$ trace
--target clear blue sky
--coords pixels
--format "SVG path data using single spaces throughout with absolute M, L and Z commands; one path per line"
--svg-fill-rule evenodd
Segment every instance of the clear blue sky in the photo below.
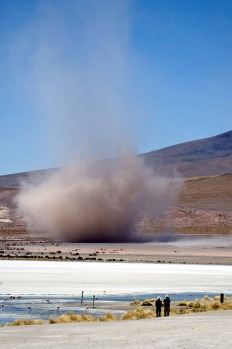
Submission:
M 133 145 L 138 153 L 150 151 L 183 142 L 216 135 L 232 129 L 232 1 L 228 0 L 91 0 L 0 0 L 0 175 L 59 166 L 75 158 L 78 152 L 111 153 L 110 145 L 123 140 Z

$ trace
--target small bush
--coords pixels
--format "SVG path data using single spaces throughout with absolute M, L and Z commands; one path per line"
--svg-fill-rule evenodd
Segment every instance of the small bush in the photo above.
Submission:
M 194 306 L 194 302 L 188 302 L 188 307 L 191 308 Z
M 208 295 L 207 295 L 205 295 L 203 299 L 206 301 L 211 299 L 210 298 Z
M 118 319 L 113 315 L 114 314 L 108 313 L 104 316 L 99 318 L 99 321 L 101 322 L 114 321 Z
M 232 310 L 232 301 L 231 301 L 227 303 L 223 303 L 222 308 L 224 310 Z
M 201 307 L 201 303 L 198 299 L 197 301 L 193 302 L 193 308 L 200 308 Z
M 23 320 L 17 320 L 13 322 L 8 324 L 7 326 L 19 326 L 34 325 L 41 325 L 45 323 L 44 321 L 40 320 L 27 320 L 21 319 Z
M 145 299 L 142 303 L 141 305 L 144 306 L 151 306 L 154 304 L 152 304 L 154 301 L 154 299 Z
M 137 309 L 130 310 L 126 312 L 126 313 L 122 315 L 121 319 L 124 320 L 136 320 L 148 318 L 152 318 L 155 317 L 155 313 L 151 309 L 147 309 L 145 310 L 141 308 L 135 308 Z
M 176 314 L 190 313 L 193 312 L 193 313 L 210 311 L 219 310 L 232 310 L 232 298 L 226 297 L 225 298 L 225 302 L 221 305 L 219 301 L 221 296 L 217 296 L 213 298 L 206 296 L 202 299 L 195 299 L 195 301 L 189 302 L 181 302 L 176 304 L 182 308 L 173 310 L 171 308 L 171 313 Z
M 80 322 L 92 322 L 97 321 L 96 318 L 93 317 L 85 314 L 83 315 L 77 315 L 73 313 L 69 312 L 71 313 L 63 314 L 56 318 L 51 318 L 49 321 L 50 324 L 63 323 Z
M 181 315 L 186 314 L 186 308 L 180 308 L 179 313 Z
M 134 300 L 134 301 L 130 303 L 130 305 L 135 306 L 137 306 L 141 304 L 141 302 L 137 299 Z
M 176 305 L 178 306 L 188 306 L 188 302 L 184 301 L 181 301 L 181 302 Z
M 215 302 L 212 303 L 211 308 L 214 310 L 216 310 L 220 308 L 220 303 L 215 301 Z

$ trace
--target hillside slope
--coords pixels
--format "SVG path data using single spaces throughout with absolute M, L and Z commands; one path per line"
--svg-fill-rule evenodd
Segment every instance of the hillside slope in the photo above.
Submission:
M 139 155 L 144 160 L 145 164 L 153 168 L 154 172 L 161 175 L 170 175 L 176 177 L 183 176 L 183 177 L 206 176 L 219 175 L 228 173 L 232 173 L 232 131 L 231 131 L 209 138 L 179 144 L 158 150 L 153 151 Z M 20 173 L 6 175 L 0 176 L 0 186 L 19 186 L 22 181 L 35 176 L 40 177 L 49 172 L 57 170 L 55 169 L 49 169 L 47 170 L 43 170 Z
M 179 179 L 183 184 L 178 201 L 166 212 L 164 216 L 154 222 L 147 222 L 143 226 L 143 230 L 146 232 L 171 232 L 192 234 L 196 235 L 219 234 L 225 234 L 232 233 L 232 174 L 218 176 L 191 178 L 183 180 Z
M 157 174 L 175 175 L 175 176 L 179 174 L 184 177 L 203 176 L 219 175 L 227 173 L 232 173 L 232 131 L 231 131 L 212 137 L 175 145 L 155 151 L 147 153 L 141 155 L 147 165 L 151 166 Z

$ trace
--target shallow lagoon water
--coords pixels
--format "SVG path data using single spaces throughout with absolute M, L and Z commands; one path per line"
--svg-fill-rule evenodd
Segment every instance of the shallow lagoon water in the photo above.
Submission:
M 0 261 L 0 301 L 3 306 L 0 309 L 0 323 L 9 322 L 19 318 L 37 318 L 46 319 L 70 311 L 80 313 L 84 311 L 97 316 L 102 315 L 109 310 L 97 309 L 97 302 L 123 301 L 130 302 L 135 297 L 141 300 L 169 293 L 172 300 L 176 300 L 192 298 L 202 298 L 205 294 L 212 295 L 223 293 L 228 295 L 232 294 L 232 266 L 205 265 L 134 263 L 57 262 L 43 261 Z M 92 309 L 92 295 L 97 295 L 96 309 Z M 84 290 L 84 304 L 81 306 L 81 294 Z

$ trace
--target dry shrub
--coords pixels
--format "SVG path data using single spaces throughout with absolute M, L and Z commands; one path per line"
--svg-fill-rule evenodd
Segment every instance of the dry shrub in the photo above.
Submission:
M 152 309 L 147 309 L 145 310 L 141 308 L 137 308 L 137 309 L 130 310 L 126 312 L 126 313 L 122 315 L 121 319 L 124 320 L 136 320 L 148 318 L 153 318 L 155 315 L 154 311 L 150 310 Z
M 223 303 L 222 305 L 222 309 L 225 310 L 232 310 L 232 300 L 231 298 L 230 302 Z
M 208 311 L 209 310 L 211 309 L 207 308 L 207 305 L 201 304 L 203 305 L 198 306 L 200 307 L 194 308 L 191 309 L 193 313 L 204 312 Z
M 176 305 L 182 307 L 179 309 L 174 309 L 176 310 L 171 309 L 171 313 L 178 314 L 189 313 L 193 312 L 193 313 L 210 311 L 219 310 L 232 310 L 232 298 L 228 297 L 225 297 L 225 302 L 221 305 L 219 301 L 221 296 L 217 296 L 213 298 L 206 296 L 202 299 L 196 299 L 195 301 L 187 302 L 181 302 Z
M 181 315 L 186 314 L 186 308 L 182 307 L 184 308 L 180 308 L 179 311 L 180 316 Z
M 180 313 L 179 314 L 179 309 L 175 308 L 176 307 L 171 307 L 170 310 L 170 314 L 173 315 L 179 315 Z
M 210 298 L 208 295 L 207 295 L 205 295 L 203 299 L 206 301 L 211 299 Z
M 154 304 L 152 304 L 154 301 L 154 299 L 145 299 L 142 303 L 141 305 L 144 306 L 151 306 Z
M 212 303 L 211 306 L 212 309 L 215 310 L 219 309 L 221 305 L 220 304 L 220 303 L 216 301 Z
M 137 306 L 141 304 L 141 302 L 137 299 L 134 300 L 134 301 L 129 304 L 132 306 Z
M 104 316 L 99 318 L 99 321 L 101 322 L 114 321 L 118 319 L 113 315 L 114 314 L 108 313 Z
M 198 309 L 202 306 L 202 302 L 199 300 L 195 300 L 197 301 L 193 302 L 192 307 L 196 309 Z
M 29 319 L 25 320 L 26 319 L 20 319 L 22 320 L 17 320 L 13 322 L 8 324 L 7 326 L 19 326 L 36 325 L 41 325 L 45 323 L 43 320 L 33 320 Z
M 92 322 L 97 321 L 97 319 L 89 315 L 84 314 L 82 315 L 77 315 L 73 313 L 69 312 L 71 313 L 64 314 L 56 318 L 51 318 L 49 321 L 50 324 L 62 323 L 79 322 Z
M 193 308 L 194 304 L 194 302 L 188 302 L 188 306 L 189 308 Z

